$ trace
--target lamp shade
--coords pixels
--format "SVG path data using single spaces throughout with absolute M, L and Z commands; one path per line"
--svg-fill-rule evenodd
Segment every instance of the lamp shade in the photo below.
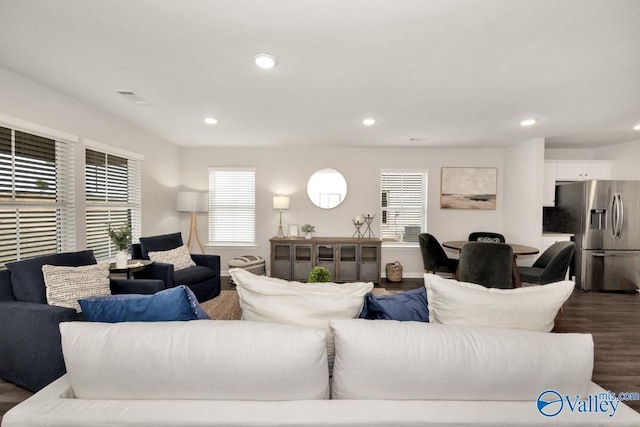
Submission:
M 289 209 L 289 198 L 290 197 L 281 195 L 279 196 L 274 196 L 273 199 L 273 209 L 275 209 L 284 210 Z
M 207 192 L 185 191 L 179 191 L 177 197 L 177 210 L 181 212 L 207 212 L 208 210 Z

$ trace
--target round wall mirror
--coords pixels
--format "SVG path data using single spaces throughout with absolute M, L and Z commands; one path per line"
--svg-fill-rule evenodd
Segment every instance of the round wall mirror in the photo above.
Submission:
M 334 208 L 341 204 L 347 193 L 347 184 L 345 179 L 341 173 L 331 168 L 326 168 L 316 171 L 310 178 L 307 187 L 307 194 L 311 201 L 317 206 L 324 209 L 329 209 Z

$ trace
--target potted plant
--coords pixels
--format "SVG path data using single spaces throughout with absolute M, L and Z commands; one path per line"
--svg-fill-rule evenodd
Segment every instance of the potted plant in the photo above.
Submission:
M 313 267 L 309 274 L 308 278 L 308 282 L 311 283 L 327 282 L 331 282 L 332 278 L 331 272 L 325 267 L 321 266 Z
M 305 232 L 305 238 L 309 239 L 312 237 L 312 233 L 315 232 L 315 226 L 314 226 L 310 224 L 304 224 L 301 226 L 301 230 L 304 234 Z
M 127 225 L 114 229 L 109 225 L 108 233 L 114 245 L 118 251 L 116 255 L 116 268 L 127 268 L 127 260 L 128 256 L 127 251 L 131 242 L 131 231 L 129 226 Z

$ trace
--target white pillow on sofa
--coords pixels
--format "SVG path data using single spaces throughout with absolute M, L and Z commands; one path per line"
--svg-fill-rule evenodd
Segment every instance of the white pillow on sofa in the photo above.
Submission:
M 479 327 L 440 325 L 420 322 L 380 321 L 356 319 L 331 321 L 335 342 L 335 359 L 332 384 L 332 399 L 421 400 L 517 400 L 534 401 L 543 390 L 553 389 L 565 394 L 585 396 L 590 383 L 593 366 L 593 340 L 590 334 L 552 334 L 539 332 Z
M 434 274 L 424 274 L 429 312 L 429 322 L 453 325 L 483 326 L 549 332 L 553 329 L 555 317 L 562 305 L 570 296 L 574 288 L 574 282 L 564 281 L 543 285 L 509 289 L 488 288 L 475 284 L 446 279 Z
M 196 320 L 184 322 L 125 322 L 121 323 L 65 322 L 60 324 L 63 354 L 70 383 L 75 397 L 82 399 L 227 400 L 255 400 L 260 401 L 329 399 L 329 387 L 325 335 L 322 330 L 297 326 L 239 321 Z
M 328 322 L 333 319 L 349 319 L 356 318 L 361 312 L 364 302 L 364 296 L 373 289 L 373 284 L 360 282 L 339 284 L 333 283 L 303 283 L 256 275 L 242 269 L 235 268 L 228 270 L 236 286 L 244 320 L 290 324 L 314 327 L 324 329 L 327 335 L 327 346 L 330 368 L 333 361 L 333 341 Z

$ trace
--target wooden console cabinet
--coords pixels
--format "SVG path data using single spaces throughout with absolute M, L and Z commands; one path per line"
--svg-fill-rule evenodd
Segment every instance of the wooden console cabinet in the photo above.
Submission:
M 366 281 L 379 283 L 381 276 L 381 246 L 382 240 L 373 238 L 357 238 L 315 237 L 310 239 L 300 238 L 274 238 L 270 239 L 271 245 L 271 276 L 287 280 L 306 281 L 311 270 L 315 266 L 324 266 L 330 271 L 334 282 Z

